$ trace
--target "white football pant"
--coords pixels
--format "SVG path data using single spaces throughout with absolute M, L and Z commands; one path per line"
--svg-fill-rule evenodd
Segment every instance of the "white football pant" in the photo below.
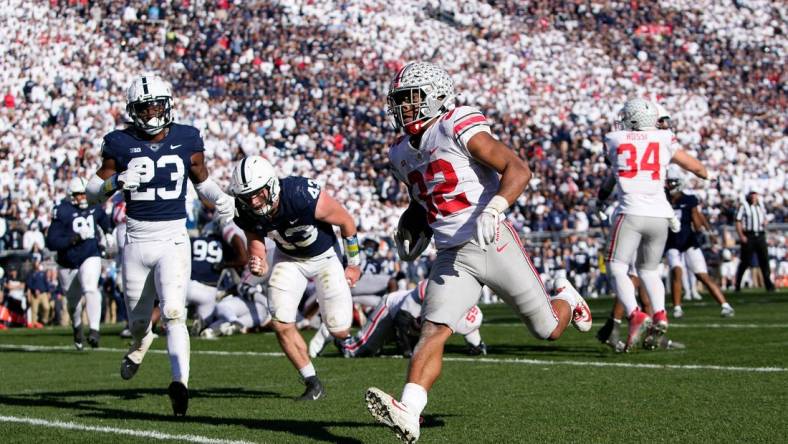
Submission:
M 76 328 L 81 326 L 83 302 L 85 302 L 90 330 L 100 330 L 102 296 L 98 288 L 98 284 L 101 272 L 101 258 L 97 256 L 87 258 L 77 269 L 60 268 L 58 272 L 59 282 L 66 296 L 68 307 L 72 320 L 72 326 Z

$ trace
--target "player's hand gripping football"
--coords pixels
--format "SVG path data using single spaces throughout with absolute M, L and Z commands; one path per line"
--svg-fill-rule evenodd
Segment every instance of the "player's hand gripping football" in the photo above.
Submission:
M 268 265 L 266 260 L 267 259 L 255 256 L 251 256 L 248 264 L 249 270 L 253 275 L 258 276 L 263 276 L 267 273 L 268 269 Z
M 345 270 L 345 277 L 348 283 L 351 288 L 355 287 L 355 286 L 361 275 L 361 270 L 359 266 L 348 266 Z

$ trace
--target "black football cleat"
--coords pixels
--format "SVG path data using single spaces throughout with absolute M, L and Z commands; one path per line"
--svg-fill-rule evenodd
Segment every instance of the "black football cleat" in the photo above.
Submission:
M 187 387 L 182 383 L 178 381 L 173 381 L 168 388 L 168 394 L 170 398 L 174 416 L 185 416 L 188 408 L 189 394 Z
M 300 396 L 294 399 L 297 401 L 315 401 L 324 397 L 325 397 L 325 391 L 322 385 L 317 376 L 310 376 L 312 377 L 306 378 L 304 382 L 306 386 L 305 392 Z
M 89 332 L 87 339 L 88 344 L 94 349 L 99 347 L 100 333 L 96 330 L 91 329 Z
M 141 365 L 135 363 L 127 357 L 124 357 L 121 364 L 120 373 L 122 379 L 127 380 L 131 379 L 135 375 Z
M 82 327 L 74 327 L 73 330 L 74 345 L 77 351 L 82 351 L 84 348 L 84 337 Z
M 471 356 L 487 356 L 487 348 L 485 342 L 480 342 L 479 346 L 475 346 L 468 344 L 468 348 L 466 349 L 466 353 Z

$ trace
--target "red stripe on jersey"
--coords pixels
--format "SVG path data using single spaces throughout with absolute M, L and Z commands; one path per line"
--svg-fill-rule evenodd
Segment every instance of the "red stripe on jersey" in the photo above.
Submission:
M 456 108 L 450 111 L 444 116 L 442 120 L 446 120 L 450 119 L 454 112 Z
M 477 113 L 474 113 L 469 116 L 455 125 L 454 130 L 455 133 L 458 133 L 464 128 L 475 123 L 485 122 L 486 118 L 482 115 Z

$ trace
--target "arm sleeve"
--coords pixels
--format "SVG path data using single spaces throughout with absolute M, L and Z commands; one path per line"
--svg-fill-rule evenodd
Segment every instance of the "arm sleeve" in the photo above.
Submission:
M 200 196 L 206 199 L 212 203 L 216 203 L 220 198 L 226 195 L 216 183 L 209 177 L 201 183 L 195 184 L 195 189 Z
M 744 211 L 743 206 L 740 206 L 736 214 L 736 221 L 741 221 L 743 218 Z

